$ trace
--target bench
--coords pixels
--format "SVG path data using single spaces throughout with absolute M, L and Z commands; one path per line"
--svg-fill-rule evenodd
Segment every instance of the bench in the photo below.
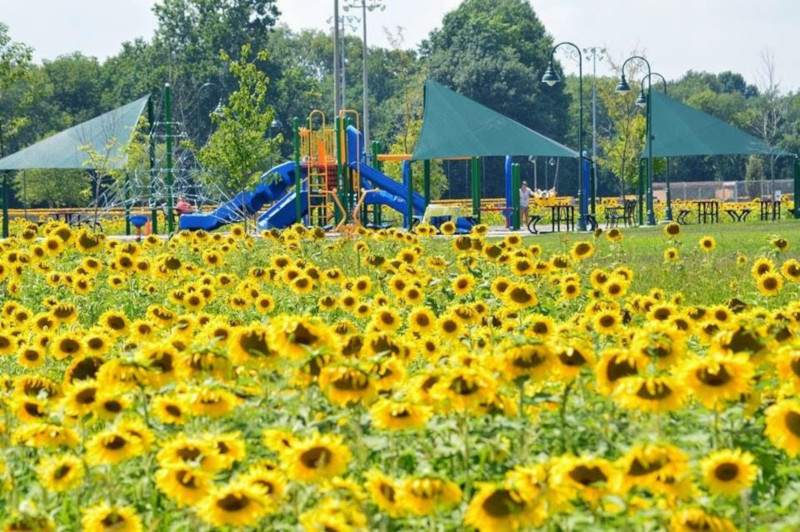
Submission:
M 781 202 L 773 200 L 760 200 L 760 221 L 780 220 L 781 216 Z
M 625 200 L 623 206 L 624 207 L 610 207 L 606 208 L 606 227 L 616 227 L 621 220 L 626 226 L 630 225 L 634 225 L 634 220 L 637 201 L 635 200 Z
M 680 209 L 678 215 L 676 219 L 677 223 L 678 223 L 682 225 L 686 225 L 689 223 L 686 219 L 689 214 L 691 214 L 691 210 L 687 209 Z

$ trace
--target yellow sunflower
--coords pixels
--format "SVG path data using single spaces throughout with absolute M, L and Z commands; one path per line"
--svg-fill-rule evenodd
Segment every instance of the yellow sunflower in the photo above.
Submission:
M 581 241 L 575 243 L 569 252 L 574 261 L 582 261 L 587 259 L 593 255 L 595 251 L 595 247 L 591 242 L 587 241 Z
M 398 495 L 399 504 L 405 510 L 416 515 L 422 516 L 434 514 L 440 509 L 450 508 L 461 501 L 462 493 L 458 485 L 453 482 L 434 477 L 423 476 L 404 479 L 401 483 Z
M 716 248 L 716 241 L 713 237 L 709 236 L 703 236 L 699 242 L 699 247 L 701 251 L 708 252 L 714 251 Z
M 296 441 L 294 445 L 281 454 L 286 464 L 287 474 L 292 480 L 304 482 L 317 482 L 340 475 L 345 472 L 352 456 L 350 450 L 344 443 L 342 435 L 327 434 L 323 435 L 314 434 L 311 438 Z
M 157 488 L 179 506 L 194 506 L 207 495 L 213 484 L 208 473 L 196 468 L 181 465 L 181 466 L 162 468 L 158 469 L 155 474 L 155 481 Z
M 757 279 L 757 286 L 758 290 L 762 295 L 769 296 L 777 295 L 783 289 L 783 279 L 778 273 L 765 273 Z
M 613 399 L 625 408 L 649 412 L 659 412 L 674 411 L 682 407 L 686 397 L 686 386 L 676 379 L 669 377 L 648 377 L 632 376 L 621 381 L 614 391 Z
M 670 519 L 669 532 L 694 532 L 703 530 L 717 532 L 736 532 L 737 528 L 729 519 L 712 515 L 698 508 L 690 508 L 675 511 Z
M 800 400 L 794 399 L 784 399 L 769 407 L 766 411 L 766 425 L 765 434 L 776 447 L 785 451 L 790 457 L 795 458 L 800 452 Z
M 58 492 L 66 491 L 77 487 L 81 482 L 84 476 L 84 465 L 81 459 L 74 455 L 67 454 L 50 456 L 41 460 L 37 468 L 37 473 L 41 484 L 47 489 L 51 491 Z
M 108 532 L 113 530 L 115 532 L 139 532 L 143 530 L 141 519 L 137 514 L 135 509 L 130 506 L 111 506 L 107 502 L 103 501 L 84 510 L 84 516 L 81 520 L 82 529 L 86 532 Z
M 721 407 L 724 401 L 738 399 L 741 395 L 749 392 L 755 369 L 746 354 L 732 354 L 710 353 L 706 357 L 693 359 L 685 364 L 681 371 L 683 381 L 700 401 L 708 408 L 716 406 Z
M 396 518 L 402 516 L 404 512 L 403 508 L 399 505 L 398 496 L 399 486 L 397 481 L 377 470 L 373 469 L 365 473 L 365 486 L 373 503 L 382 511 L 391 517 Z
M 704 481 L 712 493 L 733 497 L 737 496 L 745 489 L 751 486 L 758 473 L 758 467 L 753 464 L 754 456 L 748 452 L 744 452 L 740 449 L 724 449 L 712 453 L 700 462 Z
M 433 414 L 432 408 L 422 405 L 418 405 L 404 401 L 399 401 L 388 399 L 381 399 L 372 405 L 370 412 L 373 426 L 382 430 L 409 430 L 420 429 L 424 427 Z
M 478 483 L 479 491 L 474 495 L 467 508 L 464 519 L 464 523 L 475 528 L 481 532 L 498 532 L 515 531 L 525 527 L 535 527 L 541 525 L 547 515 L 543 505 L 535 505 L 525 501 L 520 493 L 504 484 Z
M 229 484 L 212 488 L 208 494 L 197 505 L 198 516 L 207 524 L 217 527 L 231 526 L 238 527 L 253 527 L 266 515 L 276 509 L 271 499 L 265 496 L 257 489 L 241 482 L 234 482 Z

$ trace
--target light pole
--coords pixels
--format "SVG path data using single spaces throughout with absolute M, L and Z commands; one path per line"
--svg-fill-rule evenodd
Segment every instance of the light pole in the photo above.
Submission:
M 340 38 L 338 45 L 340 49 L 339 57 L 341 66 L 340 81 L 340 94 L 339 109 L 347 109 L 346 98 L 346 68 L 347 64 L 346 59 L 346 28 L 348 27 L 353 31 L 357 30 L 358 17 L 353 15 L 344 15 L 339 17 L 341 25 L 339 29 Z M 333 21 L 333 17 L 329 17 L 326 22 L 330 23 Z
M 644 92 L 644 81 L 647 80 L 649 86 L 651 82 L 651 76 L 656 76 L 660 78 L 663 85 L 663 91 L 666 96 L 667 94 L 667 83 L 663 75 L 659 73 L 653 72 L 648 76 L 644 77 L 640 85 L 640 93 L 636 101 L 636 105 L 643 107 L 647 105 L 647 98 Z M 666 194 L 666 207 L 664 220 L 669 222 L 673 221 L 673 215 L 671 203 L 670 177 L 669 172 L 669 158 L 666 158 L 665 186 Z
M 653 208 L 652 185 L 652 143 L 653 139 L 652 134 L 652 120 L 651 97 L 652 87 L 649 83 L 648 87 L 646 113 L 647 135 L 648 144 L 647 185 L 646 195 L 647 213 L 647 225 L 655 225 L 655 218 Z M 623 64 L 621 69 L 620 80 L 615 90 L 619 93 L 625 93 L 630 92 L 630 87 L 627 82 L 625 76 L 625 66 L 632 60 L 637 59 L 645 63 L 647 67 L 647 74 L 648 80 L 651 75 L 651 68 L 649 63 L 644 57 L 638 56 L 630 56 Z
M 351 8 L 356 8 L 360 7 L 362 10 L 363 34 L 363 116 L 364 151 L 369 161 L 370 147 L 369 112 L 368 99 L 369 95 L 368 82 L 368 53 L 367 30 L 367 11 L 385 10 L 384 0 L 349 0 L 349 3 L 345 4 L 344 8 L 346 12 Z
M 565 41 L 557 44 L 551 49 L 550 56 L 550 61 L 543 77 L 541 81 L 552 87 L 561 80 L 553 68 L 553 58 L 555 53 L 558 48 L 565 45 L 572 47 L 577 54 L 578 58 L 579 72 L 579 114 L 578 137 L 578 145 L 577 149 L 578 157 L 577 162 L 579 217 L 578 220 L 578 231 L 585 231 L 586 227 L 587 199 L 583 191 L 583 167 L 582 160 L 583 156 L 582 145 L 583 115 L 582 62 L 582 56 L 580 48 L 573 43 Z
M 339 116 L 340 104 L 340 76 L 339 53 L 339 26 L 338 22 L 339 18 L 339 0 L 334 0 L 334 12 L 332 20 L 334 21 L 334 55 L 333 59 L 334 73 L 333 79 L 334 89 L 334 116 L 335 118 Z
M 583 49 L 584 56 L 591 61 L 593 66 L 592 71 L 593 76 L 592 79 L 592 168 L 594 179 L 592 194 L 591 209 L 592 214 L 596 214 L 596 203 L 598 188 L 597 152 L 596 115 L 596 99 L 597 95 L 596 78 L 596 65 L 597 61 L 602 61 L 605 57 L 605 48 L 592 47 Z
M 197 91 L 196 127 L 198 134 L 198 141 L 200 140 L 201 134 L 201 126 L 200 119 L 202 99 L 201 100 L 202 91 L 207 88 L 212 87 L 216 89 L 218 96 L 218 101 L 216 107 L 209 116 L 213 115 L 216 116 L 221 116 L 222 112 L 222 91 L 219 85 L 213 82 L 207 82 L 199 87 Z

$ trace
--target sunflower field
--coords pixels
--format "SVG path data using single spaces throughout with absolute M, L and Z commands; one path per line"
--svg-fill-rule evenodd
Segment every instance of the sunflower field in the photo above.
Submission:
M 361 231 L 335 239 L 300 226 L 253 236 L 234 226 L 229 234 L 197 232 L 127 241 L 51 223 L 23 228 L 0 246 L 0 522 L 6 531 L 306 530 L 320 532 L 426 530 L 637 530 L 800 530 L 800 264 L 791 251 L 800 226 L 754 224 L 745 231 L 706 233 L 672 224 L 653 230 L 610 230 L 584 234 L 489 237 L 483 225 L 467 236 L 435 236 L 436 229 Z

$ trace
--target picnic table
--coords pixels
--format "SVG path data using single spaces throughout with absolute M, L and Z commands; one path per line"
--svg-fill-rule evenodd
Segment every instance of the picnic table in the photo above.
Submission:
M 551 215 L 551 223 L 553 232 L 561 230 L 561 224 L 564 223 L 567 231 L 574 230 L 575 226 L 575 210 L 573 205 L 550 205 Z
M 694 202 L 697 208 L 697 219 L 698 223 L 719 223 L 719 200 L 698 200 Z
M 781 201 L 771 200 L 760 200 L 760 220 L 764 221 L 773 220 L 780 220 L 781 216 Z

